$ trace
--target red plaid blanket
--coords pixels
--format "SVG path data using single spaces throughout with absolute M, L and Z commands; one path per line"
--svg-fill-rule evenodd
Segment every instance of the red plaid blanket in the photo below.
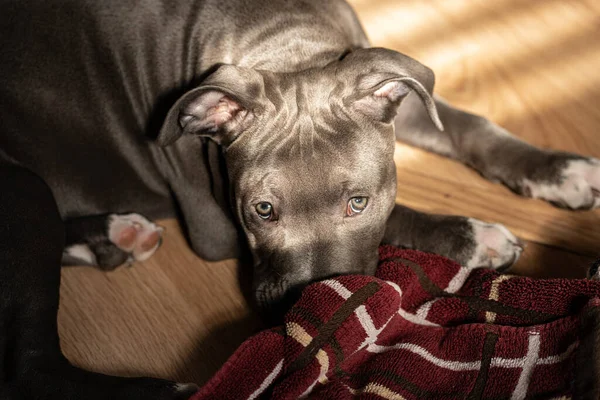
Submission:
M 288 313 L 283 327 L 263 332 L 246 341 L 215 376 L 191 399 L 293 399 L 297 398 L 342 399 L 358 398 L 371 399 L 543 399 L 598 398 L 597 374 L 600 360 L 600 282 L 587 280 L 538 280 L 501 274 L 485 269 L 467 269 L 443 257 L 385 246 L 380 249 L 381 263 L 375 277 L 345 276 L 313 284 L 305 289 L 301 299 Z

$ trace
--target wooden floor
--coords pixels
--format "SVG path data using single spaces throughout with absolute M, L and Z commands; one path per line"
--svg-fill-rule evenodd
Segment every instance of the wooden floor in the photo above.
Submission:
M 352 0 L 374 45 L 390 47 L 411 55 L 433 68 L 437 76 L 437 91 L 452 103 L 487 116 L 528 141 L 537 145 L 600 157 L 600 3 L 596 0 L 436 0 Z M 261 326 L 246 306 L 238 288 L 235 260 L 210 264 L 199 259 L 189 250 L 175 221 L 164 221 L 167 231 L 163 247 L 148 262 L 108 273 L 82 268 L 64 269 L 61 299 L 60 332 L 65 353 L 75 364 L 101 372 L 123 375 L 150 375 L 182 381 L 205 382 L 242 340 Z M 501 186 L 487 182 L 464 166 L 404 145 L 397 145 L 397 159 L 399 184 L 397 201 L 421 210 L 473 216 L 487 221 L 502 222 L 529 244 L 515 269 L 518 273 L 539 277 L 582 277 L 588 262 L 600 251 L 600 212 L 570 212 L 557 209 L 540 201 L 519 198 Z

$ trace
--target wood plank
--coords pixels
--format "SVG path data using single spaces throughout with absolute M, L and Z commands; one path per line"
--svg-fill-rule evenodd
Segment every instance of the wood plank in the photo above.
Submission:
M 567 252 L 563 250 L 543 245 L 533 242 L 525 242 L 525 250 L 521 257 L 513 267 L 507 272 L 511 274 L 527 276 L 535 278 L 559 278 L 578 279 L 585 278 L 588 270 L 591 265 L 595 261 L 596 257 L 583 256 L 576 253 Z

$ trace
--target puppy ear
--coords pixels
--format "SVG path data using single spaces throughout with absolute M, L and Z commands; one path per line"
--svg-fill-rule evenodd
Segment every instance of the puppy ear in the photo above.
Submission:
M 258 72 L 228 65 L 220 67 L 204 81 L 202 85 L 184 94 L 169 111 L 157 139 L 157 143 L 162 146 L 167 146 L 186 134 L 207 137 L 222 145 L 227 146 L 233 142 L 240 134 L 250 126 L 260 108 L 258 105 L 264 93 L 264 88 Z
M 391 50 L 380 48 L 370 48 L 366 49 L 360 49 L 350 53 L 341 61 L 341 66 L 337 72 L 338 78 L 346 81 L 355 82 L 352 93 L 348 93 L 344 103 L 349 104 L 364 115 L 381 122 L 388 123 L 392 122 L 403 99 L 412 91 L 416 92 L 426 109 L 431 120 L 440 131 L 444 129 L 438 114 L 433 97 L 433 92 L 435 77 L 431 70 L 408 56 Z

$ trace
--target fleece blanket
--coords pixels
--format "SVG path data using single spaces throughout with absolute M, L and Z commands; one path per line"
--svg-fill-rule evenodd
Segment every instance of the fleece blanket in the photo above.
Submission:
M 380 249 L 381 262 L 375 277 L 359 276 L 344 276 L 307 286 L 298 302 L 288 313 L 283 327 L 262 332 L 246 341 L 220 370 L 192 399 L 290 399 L 303 398 L 326 399 L 571 399 L 598 399 L 598 373 L 600 361 L 600 282 L 589 280 L 540 280 L 501 274 L 487 269 L 468 269 L 440 256 L 385 246 Z

